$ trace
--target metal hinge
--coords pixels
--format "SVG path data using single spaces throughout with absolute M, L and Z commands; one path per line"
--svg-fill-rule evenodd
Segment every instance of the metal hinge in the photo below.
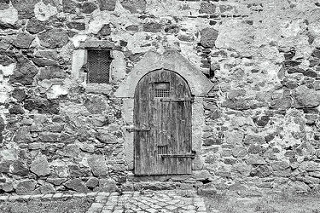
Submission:
M 194 99 L 192 98 L 162 98 L 161 97 L 160 102 L 186 102 L 191 101 L 189 102 L 194 102 Z
M 129 132 L 140 131 L 149 131 L 152 129 L 148 128 L 143 128 L 133 127 L 129 127 L 125 129 Z
M 165 157 L 174 158 L 190 158 L 194 159 L 195 158 L 195 154 L 161 154 L 159 155 L 163 158 Z

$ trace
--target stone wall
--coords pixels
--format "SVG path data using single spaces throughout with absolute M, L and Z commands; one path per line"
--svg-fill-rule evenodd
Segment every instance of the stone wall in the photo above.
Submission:
M 218 189 L 240 189 L 249 186 L 277 189 L 289 186 L 302 191 L 319 188 L 320 179 L 320 141 L 319 123 L 320 87 L 318 74 L 320 70 L 320 4 L 318 0 L 293 0 L 287 1 L 265 0 L 212 0 L 208 1 L 190 0 L 36 0 L 29 1 L 1 0 L 0 8 L 0 191 L 4 193 L 41 193 L 70 190 L 84 192 L 91 190 L 114 190 L 130 180 L 130 171 L 124 156 L 124 126 L 128 124 L 123 120 L 123 100 L 115 98 L 114 92 L 147 51 L 151 50 L 161 53 L 169 49 L 177 50 L 213 82 L 214 86 L 203 102 L 205 118 L 202 149 L 197 155 L 203 164 L 198 165 L 193 178 Z M 73 57 L 83 42 L 93 40 L 104 40 L 110 42 L 115 50 L 113 57 L 127 65 L 119 71 L 119 64 L 113 64 L 111 83 L 100 91 L 93 90 L 81 80 L 80 75 L 73 75 L 75 63 Z

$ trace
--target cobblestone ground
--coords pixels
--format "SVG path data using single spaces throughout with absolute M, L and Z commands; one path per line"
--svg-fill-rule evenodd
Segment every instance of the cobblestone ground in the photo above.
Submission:
M 103 194 L 99 193 L 94 202 L 86 213 L 143 213 L 147 212 L 152 213 L 168 213 L 172 212 L 177 213 L 207 213 L 206 209 L 205 204 L 203 199 L 195 194 L 195 192 L 189 191 L 177 191 L 172 190 L 168 191 L 152 191 L 130 192 L 125 192 L 121 195 L 118 193 L 105 193 Z

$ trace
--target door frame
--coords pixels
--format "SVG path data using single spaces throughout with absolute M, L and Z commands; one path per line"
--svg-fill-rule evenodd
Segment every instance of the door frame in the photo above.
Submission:
M 158 70 L 154 70 L 144 75 L 139 81 L 135 89 L 134 106 L 133 112 L 134 112 L 134 119 L 133 121 L 136 126 L 131 130 L 134 131 L 134 166 L 133 170 L 135 175 L 140 175 L 144 176 L 148 175 L 171 175 L 184 174 L 182 175 L 190 174 L 191 163 L 193 158 L 192 153 L 192 120 L 191 122 L 192 114 L 192 96 L 190 88 L 187 81 L 178 73 L 170 70 L 164 69 L 160 69 Z M 154 92 L 154 85 L 158 82 L 163 82 L 165 81 L 169 81 L 170 89 L 171 90 L 169 99 L 173 97 L 171 95 L 175 96 L 174 94 L 183 96 L 187 95 L 189 99 L 187 105 L 184 104 L 184 109 L 181 115 L 188 116 L 186 119 L 188 121 L 187 125 L 191 125 L 179 133 L 185 134 L 182 132 L 190 132 L 186 142 L 190 148 L 189 152 L 185 152 L 184 155 L 189 157 L 184 157 L 180 159 L 173 157 L 174 158 L 169 157 L 161 158 L 158 153 L 157 157 L 148 160 L 154 160 L 155 165 L 151 168 L 147 169 L 148 170 L 141 173 L 137 172 L 135 166 L 147 163 L 140 159 L 138 162 L 137 153 L 137 149 L 138 145 L 141 146 L 142 141 L 137 141 L 138 137 L 137 134 L 147 134 L 151 132 L 138 132 L 136 132 L 141 130 L 136 123 L 140 123 L 142 115 L 142 118 L 144 113 L 135 108 L 139 105 L 141 108 L 141 101 L 137 99 L 138 91 L 147 91 L 143 89 L 149 90 L 149 95 Z M 181 94 L 178 94 L 178 86 L 173 86 L 175 85 L 173 79 L 180 83 L 184 82 L 183 83 L 185 92 Z M 170 167 L 174 164 L 176 164 L 179 162 L 186 166 L 184 171 L 175 167 Z M 148 137 L 149 143 L 144 144 L 147 146 L 153 146 L 152 143 L 156 144 L 160 141 L 157 141 L 153 138 Z M 169 101 L 159 105 L 164 106 L 165 104 L 168 108 L 167 104 L 176 106 L 182 106 L 176 102 L 171 102 Z M 149 109 L 149 117 L 150 115 L 153 119 L 156 114 L 152 114 L 159 112 L 157 108 L 155 113 L 153 110 Z M 159 78 L 159 75 L 162 76 L 163 74 L 169 76 L 163 80 L 158 81 L 153 77 Z M 148 106 L 150 103 L 152 109 L 154 106 L 150 102 L 156 103 L 156 96 L 154 100 L 149 99 Z M 172 147 L 178 148 L 181 141 L 177 140 Z M 164 168 L 168 168 L 164 165 L 166 165 L 173 171 L 166 171 L 167 173 L 162 173 Z M 158 126 L 160 123 L 153 123 L 160 120 L 153 120 L 152 124 Z M 157 131 L 154 127 L 148 127 L 152 132 Z M 148 88 L 141 88 L 143 82 Z M 148 157 L 144 155 L 140 155 L 141 159 L 142 158 Z M 154 167 L 158 168 L 153 172 Z M 178 124 L 175 122 L 174 127 Z M 135 114 L 135 113 L 141 112 L 139 114 Z M 189 149 L 186 146 L 185 149 Z M 161 80 L 163 77 L 160 77 Z M 140 169 L 143 170 L 138 166 Z
M 185 79 L 189 86 L 193 97 L 192 110 L 192 149 L 195 153 L 195 157 L 192 162 L 192 170 L 202 170 L 204 162 L 200 158 L 202 143 L 203 128 L 205 123 L 205 119 L 203 101 L 206 97 L 208 93 L 213 87 L 213 83 L 199 70 L 177 51 L 171 50 L 162 54 L 150 51 L 146 53 L 144 57 L 138 62 L 126 78 L 120 85 L 114 95 L 122 100 L 122 116 L 124 125 L 122 129 L 124 136 L 124 159 L 128 170 L 132 171 L 134 164 L 134 133 L 129 129 L 134 127 L 133 124 L 134 92 L 139 80 L 146 74 L 155 70 L 164 69 L 177 73 Z

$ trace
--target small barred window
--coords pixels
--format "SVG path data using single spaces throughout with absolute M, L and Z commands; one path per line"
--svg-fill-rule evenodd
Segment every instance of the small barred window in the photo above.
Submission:
M 112 59 L 110 55 L 110 50 L 93 50 L 89 49 L 87 53 L 88 61 L 87 59 L 88 69 L 88 75 L 87 77 L 88 83 L 109 83 L 110 73 L 110 66 Z
M 170 95 L 170 83 L 166 82 L 158 82 L 156 83 L 155 84 L 155 97 L 169 97 Z

